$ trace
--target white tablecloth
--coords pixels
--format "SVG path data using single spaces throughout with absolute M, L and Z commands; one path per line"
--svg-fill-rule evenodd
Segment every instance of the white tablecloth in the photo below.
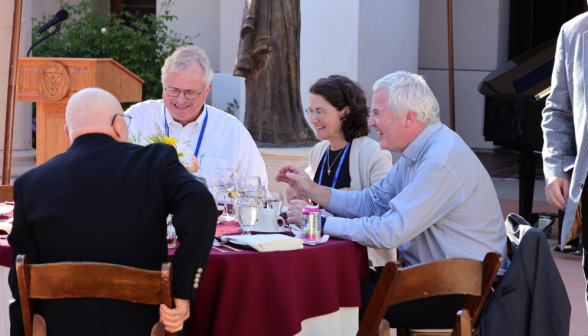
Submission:
M 358 307 L 352 308 L 340 308 L 340 310 L 329 314 L 307 319 L 302 322 L 302 331 L 295 336 L 314 336 L 318 335 L 351 336 L 355 336 L 357 333 L 359 328 L 358 315 Z
M 9 312 L 8 306 L 11 296 L 11 292 L 8 283 L 9 268 L 0 265 L 0 303 L 0 336 L 9 336 L 10 327 Z

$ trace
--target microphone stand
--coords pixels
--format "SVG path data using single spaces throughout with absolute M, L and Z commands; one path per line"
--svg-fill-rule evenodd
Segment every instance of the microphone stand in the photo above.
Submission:
M 29 57 L 29 55 L 32 50 L 35 46 L 51 37 L 61 30 L 61 22 L 60 22 L 56 24 L 54 31 L 49 34 L 38 41 L 32 45 L 29 49 L 27 53 L 27 57 Z

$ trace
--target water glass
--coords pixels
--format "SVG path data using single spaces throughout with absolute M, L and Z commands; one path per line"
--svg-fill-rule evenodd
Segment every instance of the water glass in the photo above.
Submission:
M 214 178 L 215 187 L 218 191 L 223 193 L 224 199 L 224 209 L 222 214 L 219 219 L 222 221 L 231 221 L 236 218 L 230 216 L 227 211 L 227 196 L 228 194 L 236 192 L 236 187 L 238 179 L 238 175 L 236 169 L 230 168 L 216 168 Z M 235 197 L 236 195 L 234 194 L 231 196 Z
M 259 189 L 262 187 L 261 182 L 261 178 L 256 176 L 241 176 L 238 178 L 237 187 L 238 193 L 240 198 L 247 197 L 254 198 L 258 197 Z
M 174 215 L 169 215 L 167 221 L 167 232 L 166 236 L 168 249 L 174 248 L 176 247 L 177 237 L 175 229 L 172 223 L 172 216 Z
M 284 199 L 283 192 L 279 190 L 268 190 L 266 198 L 264 202 L 264 208 L 270 208 L 275 210 L 276 211 L 276 215 L 279 216 L 280 215 Z
M 251 230 L 256 224 L 258 218 L 259 210 L 257 199 L 253 198 L 238 198 L 234 204 L 237 210 L 238 215 L 239 223 L 243 229 L 243 235 L 251 235 Z

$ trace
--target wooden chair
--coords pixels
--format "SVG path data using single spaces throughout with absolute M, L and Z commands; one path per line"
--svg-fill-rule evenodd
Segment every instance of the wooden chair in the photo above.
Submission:
M 26 255 L 18 255 L 16 259 L 16 268 L 25 332 L 25 336 L 43 336 L 47 334 L 45 321 L 40 315 L 34 314 L 33 299 L 88 298 L 102 298 L 115 299 L 151 305 L 159 305 L 163 303 L 169 307 L 173 307 L 171 286 L 172 282 L 172 263 L 163 263 L 161 272 L 144 270 L 130 267 L 110 264 L 84 262 L 78 263 L 71 262 L 34 265 L 28 265 Z M 166 335 L 175 335 L 175 333 L 167 333 L 159 321 L 153 327 L 151 335 L 161 336 Z
M 0 202 L 12 202 L 14 201 L 13 196 L 13 186 L 11 185 L 2 185 L 4 186 L 0 186 Z
M 446 335 L 459 336 L 472 335 L 472 328 L 476 323 L 480 314 L 502 261 L 501 255 L 497 252 L 492 252 L 487 254 L 482 262 L 464 259 L 446 259 L 402 269 L 401 265 L 396 262 L 388 262 L 382 272 L 359 329 L 358 336 L 389 335 L 389 323 L 383 319 L 387 307 L 393 305 L 407 301 L 434 296 L 454 294 L 468 294 L 463 309 L 458 312 L 456 317 L 457 321 L 454 329 L 438 330 L 411 330 L 409 335 L 429 336 Z M 405 335 L 401 330 L 397 329 L 398 335 Z

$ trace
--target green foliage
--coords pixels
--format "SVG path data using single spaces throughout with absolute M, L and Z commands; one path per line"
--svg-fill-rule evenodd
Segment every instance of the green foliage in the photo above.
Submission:
M 234 98 L 232 103 L 230 102 L 227 103 L 226 113 L 227 113 L 234 116 L 236 111 L 239 109 L 239 104 L 237 100 L 235 99 Z
M 68 57 L 93 58 L 94 56 L 85 50 L 93 50 L 99 58 L 112 58 L 140 77 L 145 81 L 143 88 L 143 100 L 152 99 L 160 99 L 162 95 L 162 86 L 160 80 L 161 68 L 165 60 L 176 48 L 189 43 L 192 38 L 183 36 L 168 29 L 167 23 L 178 18 L 170 14 L 169 9 L 172 4 L 171 0 L 163 2 L 159 15 L 151 14 L 140 18 L 129 12 L 124 10 L 120 16 L 108 11 L 102 11 L 94 0 L 83 0 L 79 5 L 71 5 L 60 0 L 61 7 L 69 12 L 69 18 L 62 23 L 62 30 L 54 36 L 38 45 L 33 51 L 33 56 L 44 57 Z M 44 15 L 41 23 L 33 19 L 33 44 L 48 33 L 38 34 L 36 30 L 51 18 Z
M 142 145 L 141 136 L 142 132 L 137 133 L 139 134 L 129 134 L 128 141 L 128 142 L 133 144 Z
M 147 137 L 148 144 L 149 143 L 161 143 L 165 144 L 166 142 L 165 135 L 157 123 L 155 125 L 156 131 L 155 133 Z M 140 139 L 140 134 L 139 137 Z

